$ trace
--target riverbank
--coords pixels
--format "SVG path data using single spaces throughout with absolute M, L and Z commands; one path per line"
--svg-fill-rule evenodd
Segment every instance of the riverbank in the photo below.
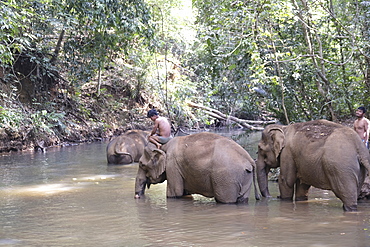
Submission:
M 130 85 L 122 83 L 118 85 L 114 85 L 108 82 L 102 85 L 99 92 L 96 91 L 97 85 L 96 81 L 84 85 L 77 94 L 70 88 L 66 88 L 57 90 L 50 100 L 36 103 L 30 102 L 21 102 L 18 100 L 8 101 L 0 107 L 0 152 L 10 152 L 28 150 L 43 150 L 48 147 L 78 143 L 91 142 L 108 138 L 114 135 L 118 135 L 129 129 L 146 129 L 152 124 L 145 117 L 147 110 L 151 107 L 161 107 L 156 101 L 144 95 L 133 97 L 132 92 L 127 89 Z
M 56 146 L 66 146 L 81 143 L 105 140 L 123 133 L 130 129 L 137 129 L 148 130 L 152 127 L 152 122 L 146 118 L 146 113 L 151 107 L 155 107 L 161 111 L 163 110 L 159 103 L 149 103 L 154 101 L 143 96 L 139 102 L 129 98 L 122 103 L 118 104 L 121 94 L 113 93 L 120 90 L 113 90 L 110 85 L 106 90 L 112 89 L 105 94 L 95 98 L 90 88 L 84 88 L 84 93 L 82 93 L 79 101 L 71 103 L 73 99 L 69 99 L 69 107 L 62 101 L 56 101 L 48 111 L 38 109 L 37 107 L 33 108 L 28 105 L 22 105 L 22 109 L 35 119 L 32 121 L 24 121 L 19 124 L 4 124 L 0 125 L 0 153 L 13 152 L 17 152 L 27 150 L 44 151 L 46 148 Z M 349 127 L 353 126 L 351 118 L 343 121 L 337 122 Z M 38 126 L 34 125 L 36 121 Z M 181 127 L 186 129 L 185 125 Z M 177 126 L 176 122 L 173 126 Z

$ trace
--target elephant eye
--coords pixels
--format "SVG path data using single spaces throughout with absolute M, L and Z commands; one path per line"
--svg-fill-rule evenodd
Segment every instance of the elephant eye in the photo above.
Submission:
M 259 152 L 260 150 L 264 150 L 266 147 L 267 146 L 260 143 L 259 145 L 258 143 L 258 148 Z

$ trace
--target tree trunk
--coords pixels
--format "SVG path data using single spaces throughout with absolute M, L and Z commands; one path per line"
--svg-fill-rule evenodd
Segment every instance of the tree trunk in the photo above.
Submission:
M 101 89 L 100 91 L 101 87 L 101 65 L 99 68 L 98 74 L 98 78 L 97 93 L 98 98 L 100 95 L 100 93 Z
M 57 44 L 55 48 L 54 53 L 50 61 L 54 65 L 57 60 L 61 47 L 62 42 L 64 37 L 65 31 L 64 29 L 63 29 L 60 34 L 58 40 Z
M 331 120 L 337 120 L 332 106 L 332 102 L 329 96 L 330 87 L 330 83 L 326 76 L 326 70 L 323 59 L 322 45 L 321 40 L 315 29 L 310 26 L 312 24 L 310 10 L 306 0 L 301 0 L 302 7 L 303 9 L 300 8 L 296 2 L 297 1 L 292 0 L 293 5 L 299 10 L 297 13 L 298 16 L 301 21 L 304 35 L 307 45 L 308 53 L 312 60 L 314 66 L 316 70 L 317 77 L 316 84 L 319 92 L 325 100 L 323 107 L 327 107 L 330 113 Z M 317 54 L 316 54 L 314 42 L 316 41 L 318 49 Z M 308 13 L 303 16 L 302 12 Z

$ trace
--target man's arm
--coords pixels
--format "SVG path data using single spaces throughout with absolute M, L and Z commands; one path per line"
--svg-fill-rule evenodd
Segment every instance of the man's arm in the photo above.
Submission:
M 153 129 L 152 130 L 150 134 L 150 136 L 151 136 L 155 135 L 159 126 L 159 121 L 155 120 Z
M 364 136 L 364 140 L 367 141 L 368 141 L 368 121 L 369 120 L 365 119 L 364 126 L 364 133 L 365 131 Z

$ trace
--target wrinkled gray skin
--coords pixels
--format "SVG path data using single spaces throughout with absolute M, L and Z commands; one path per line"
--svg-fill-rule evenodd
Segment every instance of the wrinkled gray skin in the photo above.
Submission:
M 145 146 L 148 142 L 146 137 L 150 132 L 139 130 L 130 130 L 115 138 L 108 144 L 106 149 L 107 157 L 108 164 L 130 164 L 134 162 L 138 162 L 143 152 Z
M 295 200 L 307 200 L 307 196 L 310 186 L 333 191 L 336 196 L 343 202 L 343 209 L 346 211 L 357 211 L 357 199 L 363 182 L 367 172 L 370 172 L 369 157 L 369 153 L 367 149 L 356 132 L 352 129 L 335 123 L 324 120 L 317 120 L 308 122 L 292 124 L 287 126 L 277 125 L 271 125 L 265 128 L 258 146 L 257 175 L 260 190 L 263 197 L 270 197 L 267 180 L 267 176 L 270 168 L 280 167 L 279 185 L 280 195 L 280 199 L 292 200 L 295 192 Z
M 175 137 L 163 146 L 161 150 L 157 149 L 150 143 L 145 147 L 144 155 L 140 158 L 135 187 L 135 198 L 139 198 L 144 194 L 146 185 L 148 189 L 151 184 L 161 183 L 167 180 L 167 198 L 176 198 L 191 194 L 200 194 L 207 197 L 214 197 L 217 202 L 226 203 L 247 203 L 252 184 L 254 180 L 254 174 L 255 162 L 243 148 L 231 139 L 212 133 L 199 133 L 187 136 Z M 259 199 L 259 195 L 255 185 L 255 190 L 256 198 Z
M 370 199 L 370 178 L 368 175 L 365 179 L 360 192 L 359 199 Z

